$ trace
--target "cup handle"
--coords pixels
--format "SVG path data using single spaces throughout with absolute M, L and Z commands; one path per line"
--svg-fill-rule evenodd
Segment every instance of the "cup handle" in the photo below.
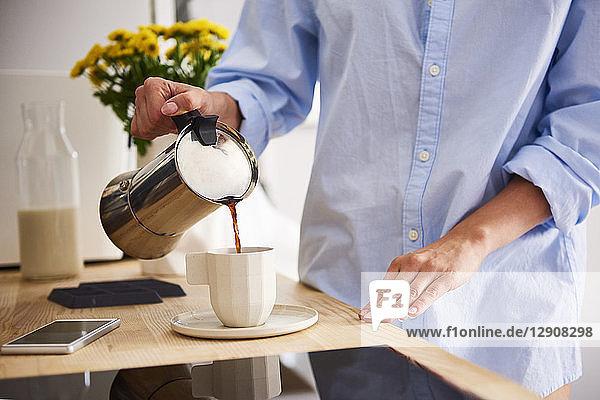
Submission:
M 186 269 L 186 279 L 189 284 L 202 285 L 209 285 L 208 271 L 206 259 L 207 253 L 187 253 L 185 257 Z

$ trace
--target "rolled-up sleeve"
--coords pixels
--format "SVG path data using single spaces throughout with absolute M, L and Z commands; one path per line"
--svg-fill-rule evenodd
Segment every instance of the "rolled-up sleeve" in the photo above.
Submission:
M 305 119 L 311 108 L 314 88 L 317 77 L 317 50 L 318 46 L 316 20 L 310 1 L 306 0 L 282 1 L 278 0 L 248 0 L 244 6 L 238 28 L 229 47 L 216 67 L 211 70 L 207 78 L 207 90 L 226 92 L 237 101 L 244 118 L 240 129 L 242 134 L 248 141 L 257 155 L 263 151 L 269 139 L 288 132 Z
M 538 128 L 540 135 L 533 143 L 523 146 L 504 167 L 505 172 L 519 175 L 541 188 L 550 205 L 555 226 L 566 233 L 576 224 L 584 220 L 592 207 L 598 204 L 600 191 L 600 2 L 596 0 L 575 0 L 572 4 L 560 37 L 553 63 L 548 73 L 548 91 L 545 103 L 545 115 L 540 121 Z

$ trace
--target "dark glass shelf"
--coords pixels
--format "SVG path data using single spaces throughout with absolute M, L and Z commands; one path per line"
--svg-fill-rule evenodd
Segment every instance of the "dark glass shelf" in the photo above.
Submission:
M 308 353 L 287 353 L 273 356 L 217 361 L 200 361 L 194 364 L 183 364 L 47 377 L 15 379 L 0 381 L 0 398 L 43 398 L 132 400 L 193 399 L 254 400 L 272 398 L 285 400 L 338 399 L 344 400 L 361 399 L 465 399 L 470 398 L 432 374 L 387 347 L 368 347 Z

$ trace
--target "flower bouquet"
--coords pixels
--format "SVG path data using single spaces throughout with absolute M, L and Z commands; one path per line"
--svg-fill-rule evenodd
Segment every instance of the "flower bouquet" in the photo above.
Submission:
M 143 156 L 146 152 L 150 141 L 131 137 L 130 128 L 135 109 L 135 89 L 142 84 L 147 77 L 155 76 L 204 88 L 207 72 L 217 63 L 226 47 L 224 41 L 229 35 L 228 29 L 204 19 L 184 23 L 178 22 L 170 27 L 166 27 L 154 24 L 139 27 L 137 33 L 122 29 L 115 30 L 107 36 L 111 43 L 105 46 L 96 43 L 84 58 L 76 62 L 70 73 L 71 78 L 75 78 L 85 74 L 94 87 L 94 96 L 98 97 L 103 104 L 111 107 L 116 116 L 122 121 L 125 132 L 129 134 L 130 142 L 136 145 L 138 153 Z

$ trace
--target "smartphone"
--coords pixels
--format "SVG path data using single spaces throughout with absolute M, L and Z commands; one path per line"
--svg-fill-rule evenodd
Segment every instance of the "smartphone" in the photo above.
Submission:
M 116 328 L 120 325 L 120 319 L 117 318 L 113 319 L 80 319 L 56 320 L 3 345 L 0 350 L 4 354 L 67 354 L 72 353 L 77 350 Z

